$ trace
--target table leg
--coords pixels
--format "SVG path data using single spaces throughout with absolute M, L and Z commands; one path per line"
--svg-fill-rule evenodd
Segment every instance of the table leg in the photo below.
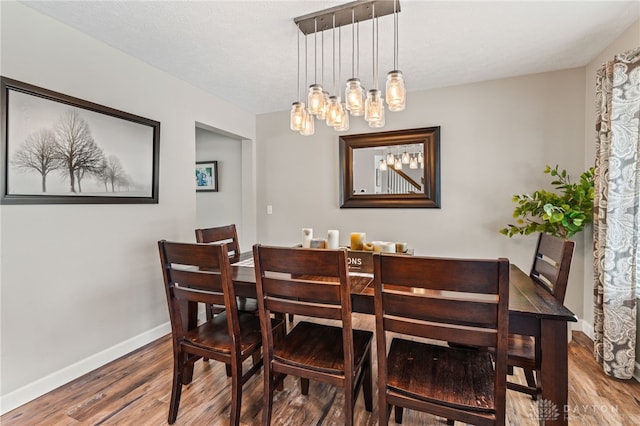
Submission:
M 568 358 L 567 325 L 565 321 L 542 319 L 541 324 L 541 350 L 542 354 L 541 367 L 541 375 L 542 399 L 539 403 L 539 412 L 540 424 L 549 425 L 568 425 L 568 419 L 565 412 L 568 402 Z

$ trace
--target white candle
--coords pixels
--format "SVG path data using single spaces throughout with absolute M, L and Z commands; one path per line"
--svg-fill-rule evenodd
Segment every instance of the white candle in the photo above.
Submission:
M 386 253 L 395 253 L 396 251 L 396 249 L 395 242 L 384 242 L 381 246 L 381 252 Z
M 311 228 L 302 228 L 302 247 L 305 248 L 310 248 L 311 245 L 311 241 L 313 237 L 313 229 Z
M 333 249 L 338 249 L 339 247 L 339 231 L 337 230 L 329 230 L 328 233 L 328 247 L 326 248 Z

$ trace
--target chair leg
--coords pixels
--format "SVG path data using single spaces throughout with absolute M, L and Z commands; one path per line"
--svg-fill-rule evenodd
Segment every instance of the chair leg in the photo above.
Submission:
M 453 425 L 455 424 L 455 420 L 451 419 L 447 419 L 447 425 Z
M 537 388 L 533 370 L 527 369 L 523 369 L 527 383 L 527 385 L 531 388 L 535 389 Z M 537 400 L 537 395 L 532 395 L 532 398 L 534 401 Z
M 397 406 L 397 404 L 394 408 L 395 414 L 395 422 L 399 424 L 403 423 L 402 422 L 403 414 L 403 407 Z
M 363 381 L 362 385 L 363 391 L 363 395 L 365 406 L 366 411 L 372 412 L 373 408 L 373 388 L 372 373 L 371 352 L 369 351 L 366 359 L 363 364 L 363 368 L 365 368 Z
M 232 377 L 232 372 L 231 365 L 225 363 L 226 376 L 228 377 Z
M 233 373 L 232 378 L 232 398 L 230 418 L 230 425 L 238 426 L 240 422 L 240 417 L 242 398 L 242 363 L 238 360 L 235 361 L 235 368 L 232 364 Z
M 262 425 L 270 425 L 271 421 L 272 407 L 274 391 L 274 379 L 273 374 L 271 370 L 267 364 L 270 361 L 265 360 L 263 372 L 264 380 L 263 403 L 263 418 Z
M 301 378 L 300 377 L 301 394 L 304 395 L 308 395 L 309 389 L 309 379 Z
M 261 360 L 262 358 L 260 351 L 257 351 L 252 354 L 252 363 L 254 366 L 258 364 Z
M 172 391 L 169 410 L 168 419 L 168 424 L 174 424 L 177 418 L 177 417 L 181 395 L 182 385 L 182 375 L 183 367 L 179 361 L 175 360 L 174 363 L 174 367 L 172 385 Z
M 354 408 L 353 410 L 355 400 L 354 396 L 353 387 L 353 380 L 350 387 L 345 386 L 344 391 L 345 400 L 344 404 L 344 418 L 345 418 L 344 422 L 345 426 L 353 426 L 353 416 Z
M 288 320 L 289 322 L 293 322 L 294 320 L 294 314 L 288 314 Z

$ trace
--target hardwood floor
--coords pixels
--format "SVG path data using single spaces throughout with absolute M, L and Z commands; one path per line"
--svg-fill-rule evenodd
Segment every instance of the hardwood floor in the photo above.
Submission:
M 0 425 L 161 425 L 166 424 L 172 371 L 172 352 L 170 337 L 166 336 L 126 356 L 69 383 L 0 417 Z M 569 425 L 627 425 L 640 424 L 640 383 L 634 380 L 616 380 L 605 375 L 592 357 L 592 342 L 583 333 L 573 332 L 573 340 L 569 346 Z M 210 361 L 196 363 L 193 383 L 183 388 L 182 397 L 176 425 L 227 425 L 229 420 L 230 382 L 221 363 Z M 275 393 L 273 425 L 343 425 L 342 408 L 344 398 L 342 390 L 326 385 L 312 382 L 308 396 L 301 396 L 298 382 L 289 376 L 285 381 L 284 390 Z M 244 385 L 241 421 L 243 425 L 259 425 L 261 420 L 262 394 L 263 387 L 262 374 L 257 374 Z M 508 390 L 507 397 L 507 416 L 510 425 L 537 425 L 537 405 L 526 395 Z M 406 409 L 402 425 L 445 425 L 444 419 Z M 355 425 L 377 425 L 377 406 L 375 398 L 373 414 L 366 411 L 360 394 L 355 411 Z M 356 314 L 355 328 L 374 329 L 371 317 Z M 521 371 L 517 368 L 516 375 L 509 380 L 525 381 Z

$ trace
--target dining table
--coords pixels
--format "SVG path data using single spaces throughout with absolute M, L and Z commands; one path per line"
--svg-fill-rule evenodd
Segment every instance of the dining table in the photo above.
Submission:
M 570 310 L 554 298 L 552 294 L 539 285 L 516 265 L 511 264 L 509 282 L 509 333 L 534 336 L 540 340 L 541 364 L 539 378 L 542 394 L 543 410 L 532 410 L 532 417 L 536 417 L 540 424 L 549 425 L 568 425 L 568 322 L 576 322 L 577 318 Z M 247 252 L 235 257 L 231 266 L 232 277 L 236 296 L 256 298 L 256 281 L 252 253 Z M 373 274 L 359 273 L 350 274 L 352 305 L 352 310 L 357 313 L 374 314 Z

